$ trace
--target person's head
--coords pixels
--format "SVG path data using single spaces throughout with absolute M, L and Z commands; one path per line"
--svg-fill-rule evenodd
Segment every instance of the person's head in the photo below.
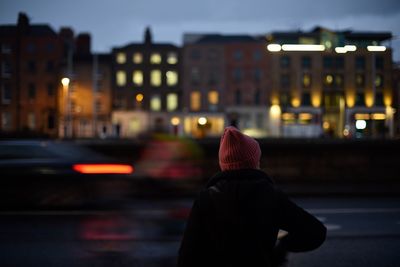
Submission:
M 225 129 L 223 134 L 221 137 L 219 151 L 219 164 L 222 171 L 230 170 L 247 169 L 258 169 L 260 164 L 261 152 L 260 146 L 256 140 L 242 133 L 234 127 L 230 126 Z

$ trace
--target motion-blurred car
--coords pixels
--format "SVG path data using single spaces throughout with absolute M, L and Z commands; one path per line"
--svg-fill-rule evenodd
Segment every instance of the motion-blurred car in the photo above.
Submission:
M 53 141 L 0 141 L 0 209 L 5 210 L 12 209 L 81 207 L 99 205 L 107 205 L 121 201 L 129 192 L 129 187 L 133 172 L 133 166 L 102 156 L 82 147 L 69 142 Z

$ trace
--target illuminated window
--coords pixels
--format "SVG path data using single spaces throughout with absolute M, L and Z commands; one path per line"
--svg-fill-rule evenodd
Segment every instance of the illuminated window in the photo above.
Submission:
M 167 81 L 166 81 L 168 86 L 173 86 L 177 85 L 178 81 L 178 73 L 175 71 L 167 71 L 166 74 Z
M 137 97 L 135 97 L 137 102 L 142 102 L 144 98 L 144 95 L 140 93 L 135 96 Z
M 325 75 L 324 79 L 324 83 L 328 85 L 331 85 L 333 82 L 333 76 L 329 74 L 327 75 Z
M 28 112 L 27 123 L 28 121 L 27 125 L 28 123 L 28 128 L 32 130 L 35 129 L 36 125 L 36 118 L 34 113 L 32 112 L 30 112 L 29 114 Z
M 134 85 L 141 86 L 143 83 L 143 72 L 141 71 L 134 71 L 132 77 L 132 78 Z
M 365 79 L 363 74 L 356 74 L 355 80 L 356 84 L 357 87 L 360 88 L 364 87 L 365 85 Z
M 167 110 L 169 111 L 173 111 L 177 109 L 178 105 L 178 95 L 175 93 L 169 93 L 171 94 L 167 94 Z
M 335 75 L 335 84 L 340 87 L 343 85 L 343 76 L 341 75 Z
M 305 88 L 309 88 L 311 84 L 311 78 L 310 74 L 304 74 L 303 77 L 303 87 Z
M 375 86 L 378 87 L 382 87 L 383 85 L 383 76 L 379 74 L 378 73 L 375 77 Z
M 159 70 L 152 70 L 151 73 L 151 85 L 157 87 L 161 86 L 162 80 L 161 71 Z
M 119 64 L 124 64 L 126 61 L 126 54 L 122 52 L 118 52 L 120 53 L 117 53 L 116 58 L 116 62 Z
M 118 86 L 125 86 L 126 84 L 126 73 L 123 71 L 117 71 L 116 74 L 116 82 Z
M 132 58 L 133 62 L 133 63 L 137 64 L 141 64 L 143 61 L 143 57 L 141 53 L 134 53 Z
M 213 105 L 217 105 L 219 101 L 219 95 L 217 91 L 213 90 L 214 91 L 209 91 L 208 94 L 208 100 L 209 104 Z
M 171 53 L 168 53 L 167 58 L 167 63 L 170 64 L 177 64 L 178 60 L 178 58 L 177 53 L 173 52 L 169 52 Z
M 4 111 L 2 112 L 1 113 L 1 129 L 6 130 L 10 130 L 12 127 L 12 114 L 10 112 L 6 112 Z
M 191 110 L 197 111 L 200 110 L 201 106 L 201 93 L 198 91 L 195 91 L 191 92 Z
M 153 111 L 160 111 L 161 109 L 161 97 L 158 95 L 154 95 L 151 97 L 150 104 L 150 109 Z
M 151 53 L 150 62 L 152 64 L 160 64 L 161 62 L 161 55 L 158 53 L 153 53 L 152 55 Z

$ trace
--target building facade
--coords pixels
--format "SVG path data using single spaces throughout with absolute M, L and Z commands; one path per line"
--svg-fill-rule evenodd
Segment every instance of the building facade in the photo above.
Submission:
M 271 113 L 280 118 L 275 125 L 279 136 L 305 136 L 314 137 L 327 135 L 338 137 L 368 137 L 393 136 L 393 108 L 392 67 L 392 50 L 381 43 L 391 39 L 391 34 L 386 32 L 370 32 L 332 31 L 318 27 L 309 32 L 273 32 L 267 36 L 267 51 L 271 61 L 271 73 L 272 89 L 270 97 L 271 101 Z
M 112 83 L 113 91 L 112 102 L 113 112 L 112 119 L 114 124 L 120 127 L 122 136 L 129 137 L 134 137 L 152 131 L 169 131 L 171 126 L 170 119 L 175 117 L 175 113 L 181 110 L 181 103 L 182 93 L 180 85 L 180 49 L 176 46 L 171 44 L 153 43 L 151 33 L 148 27 L 145 32 L 144 43 L 133 43 L 125 46 L 114 48 L 112 52 L 112 70 L 113 76 Z
M 0 84 L 1 90 L 0 115 L 0 131 L 5 135 L 36 135 L 56 137 L 58 133 L 58 123 L 57 119 L 58 115 L 58 93 L 57 89 L 60 81 L 60 69 L 63 59 L 63 47 L 57 34 L 49 25 L 35 24 L 30 24 L 29 18 L 24 14 L 20 12 L 17 25 L 4 25 L 0 26 L 0 42 L 1 46 L 0 57 Z

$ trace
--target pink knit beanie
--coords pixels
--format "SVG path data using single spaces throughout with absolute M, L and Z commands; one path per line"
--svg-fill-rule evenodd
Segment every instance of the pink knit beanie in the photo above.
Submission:
M 234 127 L 230 126 L 225 129 L 220 141 L 219 154 L 219 164 L 222 171 L 229 170 L 233 170 L 251 168 L 255 169 L 259 167 L 259 163 L 261 155 L 261 150 L 258 142 L 254 139 L 248 136 L 243 134 L 237 129 Z

